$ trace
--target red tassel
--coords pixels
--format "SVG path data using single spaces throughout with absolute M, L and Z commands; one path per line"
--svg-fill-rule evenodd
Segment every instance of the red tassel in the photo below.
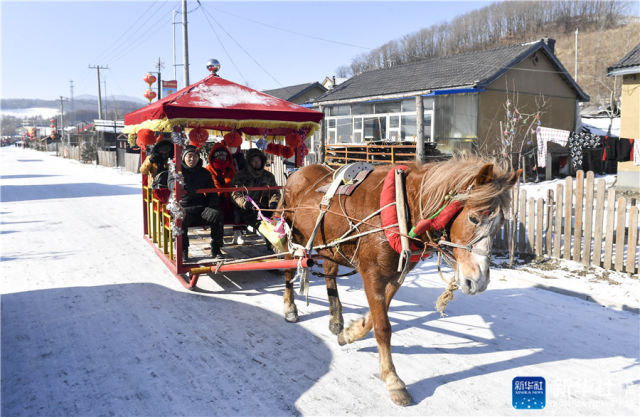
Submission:
M 223 142 L 227 147 L 240 147 L 242 143 L 242 138 L 241 134 L 235 131 L 233 131 L 224 135 Z
M 302 141 L 302 140 L 299 134 L 295 133 L 291 133 L 285 136 L 285 141 L 286 145 L 294 149 L 301 145 Z
M 209 136 L 209 134 L 207 130 L 201 127 L 196 127 L 189 132 L 189 136 L 190 144 L 196 146 L 197 148 L 201 147 L 205 143 Z

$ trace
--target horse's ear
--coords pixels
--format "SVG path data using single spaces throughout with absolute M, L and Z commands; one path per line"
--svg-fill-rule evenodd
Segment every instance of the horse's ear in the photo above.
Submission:
M 522 169 L 518 169 L 518 170 L 514 172 L 510 179 L 508 181 L 509 185 L 514 185 L 518 179 L 521 175 L 523 171 Z
M 493 164 L 485 164 L 480 170 L 477 176 L 476 175 L 475 184 L 476 186 L 480 186 L 487 183 L 491 181 L 493 177 Z

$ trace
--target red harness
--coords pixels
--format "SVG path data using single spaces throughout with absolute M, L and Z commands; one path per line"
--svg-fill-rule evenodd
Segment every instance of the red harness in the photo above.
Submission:
M 454 200 L 442 209 L 434 218 L 424 219 L 420 220 L 415 227 L 411 229 L 410 236 L 416 237 L 422 234 L 427 230 L 434 230 L 439 231 L 444 229 L 455 215 L 462 209 L 463 202 L 459 200 Z M 395 169 L 407 170 L 407 166 L 399 165 L 391 169 L 386 175 L 380 198 L 380 207 L 383 208 L 391 203 L 395 202 Z M 391 247 L 398 253 L 402 253 L 402 247 L 399 226 L 384 228 L 384 232 Z M 393 225 L 398 223 L 397 211 L 395 206 L 392 205 L 385 208 L 381 211 L 381 219 L 382 227 Z M 424 253 L 424 256 L 420 255 L 411 255 L 410 262 L 415 263 L 422 259 L 429 257 L 431 253 Z M 410 251 L 415 252 L 424 249 L 417 246 L 415 240 L 410 240 Z

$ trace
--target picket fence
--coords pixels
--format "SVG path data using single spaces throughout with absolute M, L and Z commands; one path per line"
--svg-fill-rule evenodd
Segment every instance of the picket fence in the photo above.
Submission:
M 499 250 L 509 250 L 509 242 L 512 238 L 516 254 L 533 255 L 537 257 L 551 257 L 572 260 L 587 266 L 595 266 L 631 274 L 638 274 L 638 261 L 640 246 L 638 228 L 638 216 L 639 210 L 635 199 L 617 196 L 614 188 L 606 189 L 604 179 L 598 179 L 594 187 L 594 174 L 590 170 L 585 176 L 583 171 L 578 171 L 575 180 L 571 177 L 567 177 L 564 184 L 557 184 L 556 190 L 549 189 L 545 198 L 527 198 L 526 189 L 515 190 L 510 215 L 515 214 L 515 221 L 506 221 L 496 237 L 494 245 Z

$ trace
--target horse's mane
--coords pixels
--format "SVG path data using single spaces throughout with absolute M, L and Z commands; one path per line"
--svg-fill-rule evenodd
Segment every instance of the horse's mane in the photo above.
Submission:
M 417 169 L 422 176 L 420 191 L 416 197 L 418 200 L 422 199 L 422 207 L 417 200 L 417 206 L 421 208 L 421 218 L 428 218 L 444 205 L 447 195 L 453 190 L 457 194 L 464 194 L 460 198 L 466 200 L 465 206 L 478 211 L 490 210 L 497 214 L 496 208 L 504 213 L 510 202 L 510 183 L 513 173 L 505 164 L 494 159 L 484 158 L 471 155 L 460 155 L 446 161 L 426 164 Z M 481 186 L 473 187 L 468 195 L 464 195 L 465 191 L 474 181 L 482 167 L 489 163 L 493 164 L 493 174 L 492 181 Z M 426 199 L 420 196 L 429 196 Z

